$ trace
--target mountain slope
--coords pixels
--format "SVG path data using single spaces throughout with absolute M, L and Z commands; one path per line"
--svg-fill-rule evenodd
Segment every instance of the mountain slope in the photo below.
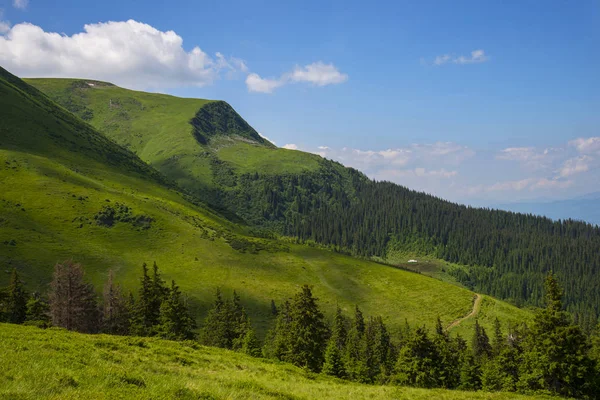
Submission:
M 0 376 L 0 397 L 13 399 L 95 399 L 116 398 L 139 399 L 319 399 L 448 399 L 523 399 L 548 398 L 544 396 L 523 396 L 512 393 L 491 393 L 420 389 L 389 386 L 357 384 L 310 373 L 287 364 L 253 358 L 239 353 L 187 343 L 173 342 L 151 338 L 122 337 L 102 335 L 86 335 L 54 329 L 47 330 L 0 323 L 0 356 L 3 361 L 3 370 Z
M 358 303 L 367 315 L 382 315 L 393 331 L 398 330 L 406 319 L 413 325 L 432 325 L 438 314 L 446 324 L 471 312 L 474 294 L 462 288 L 416 274 L 341 254 L 279 240 L 251 237 L 249 229 L 223 219 L 209 209 L 191 203 L 131 153 L 114 144 L 81 120 L 73 117 L 42 94 L 2 70 L 0 78 L 0 271 L 19 270 L 30 290 L 46 290 L 54 263 L 70 258 L 82 263 L 89 278 L 100 289 L 110 268 L 115 269 L 117 280 L 130 290 L 137 288 L 143 262 L 157 262 L 166 279 L 175 279 L 189 298 L 195 316 L 201 321 L 212 302 L 215 288 L 219 287 L 227 294 L 236 289 L 262 335 L 272 321 L 270 303 L 272 299 L 278 303 L 292 296 L 302 284 L 311 284 L 325 311 L 330 315 L 338 304 L 349 313 Z M 490 298 L 489 305 L 482 307 L 482 320 L 489 328 L 495 316 L 500 316 L 505 324 L 527 320 L 529 313 Z M 10 273 L 1 273 L 0 286 L 7 283 Z M 468 332 L 472 319 L 456 328 Z
M 205 108 L 213 102 L 131 91 L 110 86 L 91 86 L 82 81 L 70 80 L 37 79 L 28 81 L 83 117 L 102 132 L 128 148 L 199 198 L 242 219 L 249 225 L 299 239 L 303 242 L 316 242 L 350 254 L 400 264 L 408 259 L 407 254 L 445 260 L 434 274 L 450 275 L 472 289 L 524 305 L 541 305 L 544 276 L 553 269 L 566 287 L 566 305 L 588 328 L 594 325 L 600 310 L 600 228 L 573 221 L 554 222 L 546 218 L 461 206 L 387 182 L 373 182 L 357 171 L 312 154 L 275 148 L 239 136 L 237 124 L 219 124 L 218 134 L 203 142 L 195 139 L 195 127 L 190 122 L 198 114 L 215 112 Z M 119 107 L 111 106 L 111 99 L 117 99 Z M 156 141 L 164 146 L 149 146 Z M 165 146 L 172 140 L 174 146 Z

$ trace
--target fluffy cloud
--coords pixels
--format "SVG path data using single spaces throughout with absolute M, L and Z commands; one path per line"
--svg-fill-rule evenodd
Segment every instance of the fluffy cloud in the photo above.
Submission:
M 10 23 L 8 21 L 4 21 L 3 19 L 4 11 L 1 7 L 0 10 L 0 35 L 1 35 L 9 31 L 11 27 Z
M 569 142 L 569 145 L 574 147 L 581 153 L 587 154 L 592 153 L 600 153 L 600 137 L 591 137 L 587 138 L 578 138 Z
M 13 5 L 15 8 L 22 9 L 26 9 L 28 5 L 29 1 L 27 0 L 13 0 Z
M 559 171 L 559 177 L 566 177 L 580 173 L 589 171 L 593 158 L 585 155 L 583 156 L 576 157 L 566 160 Z
M 228 60 L 220 53 L 216 53 L 214 57 L 209 56 L 198 47 L 194 47 L 191 51 L 184 50 L 182 38 L 173 31 L 163 32 L 149 25 L 132 20 L 124 22 L 110 22 L 85 25 L 83 32 L 69 36 L 48 32 L 35 25 L 24 23 L 13 26 L 0 37 L 0 64 L 17 75 L 28 77 L 68 77 L 91 78 L 109 81 L 123 86 L 135 88 L 149 88 L 191 86 L 203 86 L 211 83 L 218 79 L 221 71 L 248 70 L 242 60 L 233 58 Z
M 489 60 L 489 58 L 482 49 L 478 49 L 471 52 L 470 57 L 464 56 L 455 56 L 450 54 L 446 54 L 442 55 L 436 57 L 433 63 L 434 65 L 439 66 L 443 65 L 447 63 L 451 63 L 463 65 L 466 64 L 482 63 Z
M 247 87 L 250 92 L 267 93 L 271 93 L 276 89 L 290 83 L 299 83 L 303 82 L 312 84 L 316 86 L 323 86 L 342 83 L 348 80 L 348 75 L 342 73 L 332 64 L 325 64 L 322 62 L 316 62 L 303 67 L 297 66 L 290 72 L 282 74 L 279 78 L 261 78 L 257 73 L 252 73 L 247 76 L 246 83 Z
M 295 144 L 286 144 L 282 147 L 285 149 L 292 150 L 298 150 L 298 146 Z

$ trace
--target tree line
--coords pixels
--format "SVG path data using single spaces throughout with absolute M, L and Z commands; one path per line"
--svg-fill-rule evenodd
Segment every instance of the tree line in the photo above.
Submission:
M 457 270 L 455 277 L 468 288 L 519 304 L 541 306 L 543 302 L 544 277 L 552 269 L 568 289 L 564 303 L 587 331 L 594 327 L 600 314 L 600 277 L 596 272 L 600 267 L 600 227 L 573 220 L 555 221 L 538 216 L 458 205 L 433 196 L 411 190 L 393 183 L 370 180 L 360 172 L 325 159 L 318 171 L 277 175 L 250 173 L 238 176 L 234 186 L 225 191 L 219 199 L 222 206 L 235 213 L 252 225 L 266 227 L 280 234 L 293 237 L 302 242 L 316 242 L 334 250 L 366 258 L 377 257 L 385 259 L 389 253 L 397 250 L 433 256 L 443 260 L 468 266 L 468 271 Z
M 315 373 L 321 373 L 347 380 L 371 384 L 393 384 L 426 388 L 545 393 L 578 398 L 594 398 L 600 390 L 600 325 L 588 336 L 562 308 L 563 291 L 552 273 L 545 280 L 545 308 L 538 310 L 532 323 L 508 327 L 504 333 L 500 321 L 496 319 L 491 336 L 476 320 L 470 341 L 448 334 L 438 317 L 434 331 L 430 331 L 424 326 L 411 327 L 407 322 L 397 335 L 391 335 L 381 317 L 365 317 L 357 305 L 350 319 L 338 306 L 331 325 L 327 321 L 310 287 L 306 285 L 291 299 L 284 301 L 278 306 L 273 300 L 271 306 L 273 323 L 262 344 L 258 338 L 240 298 L 234 290 L 232 299 L 225 300 L 220 290 L 216 291 L 213 305 L 199 330 L 189 311 L 184 297 L 174 281 L 167 285 L 155 263 L 151 271 L 143 264 L 137 296 L 131 292 L 126 296 L 110 271 L 99 302 L 92 286 L 86 282 L 82 265 L 70 261 L 56 265 L 47 298 L 36 293 L 28 295 L 17 272 L 13 270 L 9 286 L 0 293 L 0 321 L 30 324 L 42 327 L 55 326 L 86 333 L 103 333 L 119 335 L 154 336 L 172 340 L 196 340 L 205 345 L 239 351 L 255 357 L 264 357 L 291 363 Z

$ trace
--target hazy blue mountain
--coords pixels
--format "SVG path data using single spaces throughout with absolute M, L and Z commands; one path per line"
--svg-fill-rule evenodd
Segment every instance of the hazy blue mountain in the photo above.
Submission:
M 528 213 L 546 216 L 553 219 L 569 219 L 582 220 L 593 224 L 600 225 L 600 191 L 571 199 L 556 201 L 544 201 L 522 202 L 494 205 L 493 208 L 524 213 Z

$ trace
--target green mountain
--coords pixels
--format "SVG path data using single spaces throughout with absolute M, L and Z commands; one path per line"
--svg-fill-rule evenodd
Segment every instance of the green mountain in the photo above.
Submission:
M 450 400 L 467 399 L 483 399 L 492 400 L 550 398 L 546 396 L 525 396 L 514 393 L 490 393 L 453 391 L 440 389 L 432 390 L 393 386 L 357 384 L 311 373 L 288 364 L 253 358 L 237 352 L 201 346 L 189 342 L 185 343 L 148 338 L 123 337 L 103 335 L 86 335 L 60 330 L 43 330 L 15 325 L 0 324 L 0 338 L 3 369 L 0 379 L 0 397 L 10 399 L 104 399 L 108 398 L 147 399 L 326 399 L 430 399 L 434 398 Z
M 340 305 L 349 315 L 357 303 L 367 315 L 381 315 L 394 333 L 405 323 L 432 326 L 438 315 L 446 325 L 469 315 L 451 330 L 469 336 L 476 316 L 490 330 L 495 317 L 500 318 L 505 325 L 529 319 L 530 313 L 487 296 L 474 304 L 474 293 L 461 287 L 385 265 L 312 246 L 296 244 L 294 239 L 257 237 L 255 228 L 231 222 L 185 193 L 181 193 L 172 182 L 192 182 L 191 178 L 180 179 L 175 175 L 164 177 L 125 148 L 114 143 L 92 126 L 57 105 L 42 93 L 0 68 L 0 272 L 0 287 L 7 284 L 12 267 L 17 268 L 31 290 L 46 291 L 54 263 L 71 258 L 82 263 L 90 279 L 99 291 L 110 269 L 114 269 L 117 280 L 127 289 L 137 289 L 143 263 L 157 262 L 166 280 L 175 279 L 187 295 L 195 316 L 201 321 L 212 303 L 215 290 L 218 286 L 228 295 L 236 289 L 261 335 L 272 322 L 270 300 L 280 302 L 292 296 L 302 284 L 310 284 L 328 316 Z M 127 92 L 108 84 L 86 81 L 86 85 L 106 97 L 106 121 L 115 113 L 116 126 L 146 124 L 165 133 L 159 137 L 140 137 L 137 130 L 120 138 L 131 140 L 130 148 L 147 155 L 158 155 L 154 166 L 166 165 L 177 166 L 185 161 L 207 166 L 207 176 L 213 176 L 214 154 L 203 157 L 191 151 L 178 158 L 173 152 L 186 149 L 189 143 L 222 155 L 232 149 L 245 149 L 256 154 L 284 154 L 290 164 L 302 169 L 312 166 L 294 161 L 309 158 L 319 165 L 319 157 L 277 150 L 268 143 L 248 143 L 255 134 L 236 117 L 219 126 L 235 127 L 237 136 L 224 136 L 220 128 L 215 128 L 206 145 L 199 145 L 191 131 L 187 111 L 194 117 L 205 102 L 139 93 L 139 103 L 109 94 Z M 152 121 L 125 116 L 124 110 L 135 105 L 142 116 L 148 107 L 156 110 Z M 92 122 L 102 114 L 81 100 L 82 115 Z M 255 157 L 251 162 L 277 167 L 272 159 Z M 72 81 L 49 81 L 58 86 Z M 114 128 L 112 135 L 120 135 L 120 129 Z
M 93 81 L 45 79 L 33 79 L 28 81 L 119 144 L 129 149 L 194 196 L 210 204 L 228 216 L 238 218 L 254 228 L 293 238 L 302 243 L 318 243 L 340 252 L 399 265 L 412 257 L 424 258 L 432 263 L 417 266 L 424 272 L 447 279 L 459 280 L 466 287 L 523 305 L 541 305 L 543 280 L 549 270 L 554 270 L 566 287 L 568 309 L 588 328 L 594 325 L 600 312 L 600 276 L 596 273 L 600 267 L 600 228 L 576 221 L 557 221 L 535 216 L 461 206 L 387 182 L 373 182 L 359 172 L 311 154 L 276 148 L 263 140 L 225 103 L 137 92 Z

